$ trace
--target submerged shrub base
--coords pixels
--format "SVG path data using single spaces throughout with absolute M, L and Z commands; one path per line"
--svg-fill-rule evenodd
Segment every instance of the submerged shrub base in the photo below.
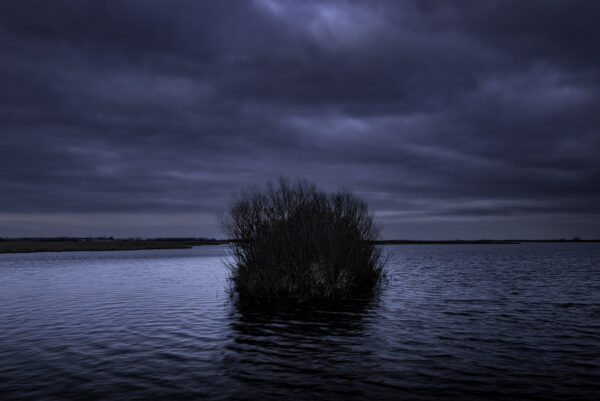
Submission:
M 245 191 L 234 201 L 224 222 L 224 228 L 230 237 L 235 239 L 230 245 L 234 260 L 230 267 L 232 290 L 241 302 L 263 304 L 278 302 L 309 303 L 317 301 L 331 301 L 347 299 L 371 292 L 384 276 L 385 265 L 380 250 L 371 242 L 377 239 L 378 232 L 366 204 L 347 191 L 329 194 L 317 190 L 315 185 L 300 180 L 293 184 L 281 179 L 278 186 L 269 185 L 264 192 L 254 188 Z

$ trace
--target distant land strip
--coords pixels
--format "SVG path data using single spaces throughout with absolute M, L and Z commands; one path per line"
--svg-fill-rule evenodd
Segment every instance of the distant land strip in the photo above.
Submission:
M 130 250 L 173 249 L 188 249 L 195 246 L 218 245 L 226 244 L 231 241 L 226 239 L 190 238 L 164 238 L 142 239 L 136 238 L 122 239 L 110 237 L 88 237 L 84 238 L 64 237 L 40 238 L 0 238 L 0 253 L 60 252 L 73 251 L 107 251 Z M 378 245 L 456 245 L 515 244 L 539 242 L 581 243 L 594 242 L 600 242 L 600 239 L 587 240 L 576 238 L 570 239 L 524 240 L 431 240 L 387 240 L 373 241 Z
M 531 240 L 512 239 L 506 240 L 489 240 L 485 239 L 481 240 L 385 240 L 375 241 L 375 244 L 382 245 L 410 245 L 417 244 L 440 245 L 460 245 L 465 244 L 469 245 L 478 244 L 510 244 L 533 243 L 596 243 L 600 242 L 600 239 L 595 239 L 587 240 L 575 238 L 576 239 L 549 239 L 539 240 L 541 239 Z
M 0 238 L 0 253 L 54 252 L 77 251 L 107 251 L 130 250 L 169 249 L 187 249 L 196 246 L 227 244 L 227 240 L 199 238 L 167 238 L 145 239 L 125 239 L 103 238 L 60 238 L 17 238 L 7 239 Z

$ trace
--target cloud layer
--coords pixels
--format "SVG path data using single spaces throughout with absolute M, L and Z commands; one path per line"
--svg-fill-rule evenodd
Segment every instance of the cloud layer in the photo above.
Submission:
M 216 218 L 234 193 L 249 184 L 262 184 L 279 176 L 304 177 L 332 190 L 347 185 L 369 202 L 387 238 L 401 238 L 600 237 L 600 43 L 600 3 L 551 1 L 306 1 L 276 0 L 202 2 L 192 1 L 19 1 L 0 3 L 0 235 L 220 235 Z

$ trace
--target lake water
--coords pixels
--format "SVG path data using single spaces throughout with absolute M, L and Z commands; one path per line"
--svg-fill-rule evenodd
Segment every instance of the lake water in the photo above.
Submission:
M 581 243 L 506 245 L 418 245 L 389 247 L 391 279 L 376 297 L 333 308 L 263 312 L 238 310 L 226 294 L 226 247 L 216 246 L 181 250 L 0 254 L 0 396 L 1 400 L 84 399 L 312 399 L 557 399 L 600 400 L 600 244 Z

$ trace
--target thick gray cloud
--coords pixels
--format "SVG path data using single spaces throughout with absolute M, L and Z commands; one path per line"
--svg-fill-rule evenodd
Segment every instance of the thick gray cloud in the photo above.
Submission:
M 216 216 L 225 209 L 229 199 L 244 186 L 286 176 L 307 178 L 330 190 L 349 185 L 369 202 L 387 238 L 600 237 L 600 76 L 600 3 L 585 1 L 329 1 L 258 0 L 252 1 L 12 1 L 0 3 L 0 235 L 220 235 Z

